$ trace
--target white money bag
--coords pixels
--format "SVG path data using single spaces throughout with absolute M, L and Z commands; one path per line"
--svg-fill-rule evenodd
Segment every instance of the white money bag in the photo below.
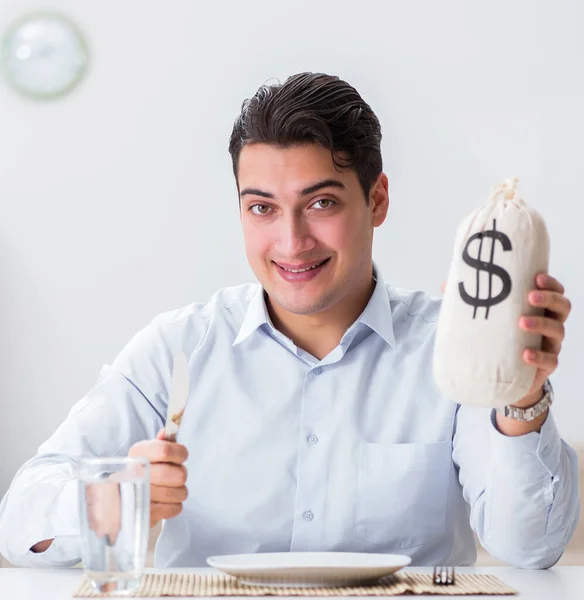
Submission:
M 529 393 L 534 381 L 537 368 L 524 362 L 522 355 L 526 348 L 541 349 L 541 336 L 521 330 L 518 323 L 520 315 L 541 315 L 544 311 L 529 305 L 528 292 L 536 287 L 535 278 L 538 273 L 548 271 L 549 255 L 549 237 L 542 217 L 519 197 L 516 188 L 517 178 L 513 177 L 494 187 L 487 202 L 463 220 L 458 229 L 436 332 L 433 366 L 435 383 L 443 394 L 457 403 L 496 408 L 515 403 Z

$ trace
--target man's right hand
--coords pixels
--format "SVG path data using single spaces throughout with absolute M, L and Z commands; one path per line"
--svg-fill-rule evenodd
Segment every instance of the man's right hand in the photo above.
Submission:
M 182 503 L 186 500 L 188 493 L 186 486 L 187 471 L 183 464 L 188 457 L 188 452 L 185 446 L 177 443 L 164 440 L 166 430 L 162 429 L 157 435 L 155 440 L 148 440 L 140 441 L 130 448 L 128 456 L 133 457 L 144 457 L 150 461 L 150 527 L 154 527 L 161 519 L 168 519 L 176 516 L 182 512 Z M 47 539 L 34 545 L 31 550 L 36 553 L 45 552 L 50 546 L 53 540 Z
M 164 440 L 165 430 L 163 429 L 157 434 L 156 439 L 140 441 L 131 447 L 128 456 L 133 457 L 142 457 L 150 460 L 150 527 L 154 527 L 161 519 L 168 519 L 176 516 L 182 512 L 182 503 L 187 499 L 188 493 L 186 486 L 187 472 L 186 467 L 182 464 L 188 459 L 188 452 L 185 446 L 177 443 Z

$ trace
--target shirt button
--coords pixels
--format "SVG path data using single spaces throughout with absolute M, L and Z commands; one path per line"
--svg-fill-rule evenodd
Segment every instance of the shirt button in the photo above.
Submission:
M 322 373 L 322 367 L 316 367 L 313 371 L 314 375 L 318 376 L 319 375 Z
M 314 515 L 312 511 L 308 510 L 303 513 L 303 519 L 308 522 L 312 521 L 314 517 Z
M 311 444 L 317 444 L 319 440 L 319 439 L 316 435 L 312 434 L 307 437 L 307 441 Z

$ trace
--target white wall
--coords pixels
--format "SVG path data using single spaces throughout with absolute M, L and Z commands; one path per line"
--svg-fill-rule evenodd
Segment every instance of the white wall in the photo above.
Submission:
M 385 166 L 392 184 L 392 205 L 387 223 L 378 231 L 374 254 L 387 280 L 405 287 L 420 287 L 437 294 L 447 271 L 454 232 L 461 217 L 485 200 L 492 185 L 511 175 L 518 175 L 523 197 L 544 214 L 552 239 L 551 272 L 563 281 L 574 304 L 560 369 L 554 379 L 558 396 L 555 414 L 567 440 L 584 442 L 584 404 L 579 349 L 584 342 L 582 261 L 584 256 L 583 207 L 580 171 L 584 152 L 582 107 L 584 103 L 582 5 L 529 0 L 449 1 L 274 1 L 198 3 L 193 0 L 101 2 L 53 1 L 51 6 L 65 10 L 87 33 L 93 60 L 90 74 L 76 92 L 60 101 L 41 103 L 20 98 L 0 80 L 0 358 L 2 365 L 0 384 L 0 495 L 4 492 L 19 465 L 50 435 L 72 406 L 94 383 L 102 365 L 111 361 L 133 334 L 159 312 L 208 298 L 219 286 L 238 284 L 254 277 L 245 260 L 227 143 L 240 103 L 268 79 L 306 70 L 336 73 L 354 85 L 376 111 L 383 125 Z M 0 4 L 0 30 L 28 10 L 49 5 L 29 0 L 3 0 Z

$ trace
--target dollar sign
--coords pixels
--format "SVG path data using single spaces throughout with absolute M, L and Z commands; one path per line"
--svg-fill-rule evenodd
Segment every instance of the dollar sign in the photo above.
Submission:
M 493 263 L 495 246 L 497 240 L 501 242 L 504 251 L 512 251 L 512 245 L 508 236 L 502 232 L 496 230 L 496 219 L 493 219 L 493 229 L 476 233 L 470 237 L 463 251 L 462 257 L 465 263 L 472 267 L 477 269 L 476 276 L 476 297 L 469 295 L 466 291 L 463 282 L 459 282 L 459 292 L 463 301 L 474 307 L 473 320 L 476 316 L 478 307 L 486 307 L 486 312 L 485 319 L 488 319 L 490 307 L 500 303 L 508 297 L 511 291 L 512 286 L 511 279 L 507 271 L 501 267 Z M 489 282 L 488 297 L 484 298 L 479 298 L 479 291 L 480 271 L 483 270 L 489 272 Z M 481 261 L 481 255 L 484 237 L 492 237 L 492 242 L 490 258 L 489 262 Z M 494 274 L 502 280 L 502 291 L 496 296 L 492 298 L 492 278 Z M 471 243 L 477 239 L 481 240 L 480 242 L 477 259 L 472 258 L 468 253 L 468 249 Z

